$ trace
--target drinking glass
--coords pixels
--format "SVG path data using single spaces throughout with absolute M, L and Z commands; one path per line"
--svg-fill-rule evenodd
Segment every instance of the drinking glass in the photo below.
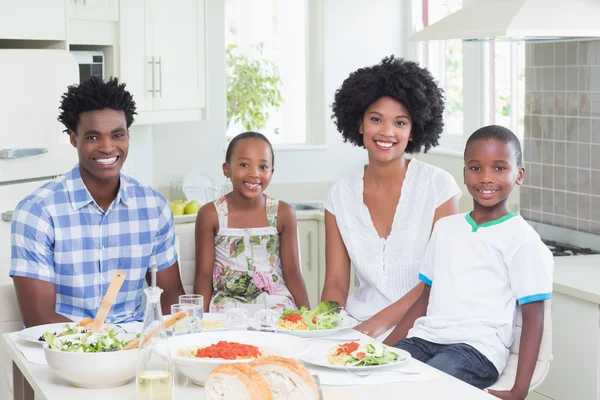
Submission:
M 226 326 L 228 330 L 243 330 L 247 329 L 249 321 L 249 311 L 245 309 L 238 307 L 238 302 L 234 302 L 234 307 L 229 309 L 225 312 L 226 322 Z
M 172 304 L 171 307 L 171 315 L 174 315 L 179 312 L 182 311 L 186 313 L 186 317 L 179 321 L 173 326 L 172 331 L 173 336 L 189 334 L 194 332 L 193 325 L 195 318 L 195 310 L 196 306 L 192 304 Z
M 179 304 L 186 304 L 194 306 L 194 317 L 192 325 L 193 332 L 199 332 L 203 331 L 203 319 L 204 299 L 202 295 L 194 294 L 188 294 L 179 296 Z

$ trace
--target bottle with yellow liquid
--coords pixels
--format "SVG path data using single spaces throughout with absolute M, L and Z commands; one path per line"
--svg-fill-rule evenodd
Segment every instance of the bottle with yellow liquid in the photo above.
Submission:
M 160 297 L 163 290 L 156 286 L 156 266 L 151 266 L 152 285 L 145 290 L 147 300 L 142 334 L 138 350 L 137 372 L 136 379 L 136 400 L 173 400 L 174 383 L 173 378 L 173 367 L 170 356 L 167 340 L 167 336 L 162 314 L 160 302 Z

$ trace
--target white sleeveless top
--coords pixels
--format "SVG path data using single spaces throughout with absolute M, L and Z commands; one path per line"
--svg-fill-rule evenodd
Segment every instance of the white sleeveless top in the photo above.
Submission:
M 337 225 L 355 270 L 357 289 L 355 293 L 348 298 L 346 308 L 349 314 L 360 321 L 364 321 L 399 299 L 418 284 L 418 276 L 420 267 L 431 232 L 434 215 L 437 208 L 451 198 L 462 194 L 454 178 L 447 172 L 439 168 L 419 161 L 413 158 L 408 166 L 399 201 L 396 209 L 391 231 L 387 239 L 379 237 L 370 216 L 369 210 L 363 201 L 364 175 L 364 166 L 356 173 L 337 182 L 330 188 L 325 204 L 326 209 L 336 217 Z

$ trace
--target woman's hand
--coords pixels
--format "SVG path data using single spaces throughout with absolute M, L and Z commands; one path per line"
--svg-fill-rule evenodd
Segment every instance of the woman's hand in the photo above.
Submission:
M 371 337 L 375 338 L 381 335 L 386 332 L 388 328 L 385 323 L 375 316 L 363 322 L 355 327 L 354 329 Z
M 527 394 L 527 393 L 524 394 L 514 390 L 506 391 L 497 391 L 489 389 L 485 389 L 486 392 L 498 398 L 505 400 L 524 400 Z

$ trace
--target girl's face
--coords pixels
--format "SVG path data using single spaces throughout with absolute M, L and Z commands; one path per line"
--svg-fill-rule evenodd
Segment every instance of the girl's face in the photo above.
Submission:
M 272 165 L 272 154 L 271 149 L 268 143 L 261 139 L 255 138 L 240 139 L 236 144 L 229 163 L 223 163 L 223 169 L 224 175 L 230 179 L 233 186 L 233 190 L 247 198 L 255 198 L 260 196 L 267 187 L 271 180 L 274 169 Z
M 411 135 L 411 117 L 405 106 L 396 100 L 389 97 L 382 97 L 370 105 L 363 116 L 363 120 L 360 126 L 359 131 L 363 136 L 365 148 L 368 150 L 370 158 L 382 162 L 387 162 L 395 160 L 402 157 L 409 141 L 412 140 Z

